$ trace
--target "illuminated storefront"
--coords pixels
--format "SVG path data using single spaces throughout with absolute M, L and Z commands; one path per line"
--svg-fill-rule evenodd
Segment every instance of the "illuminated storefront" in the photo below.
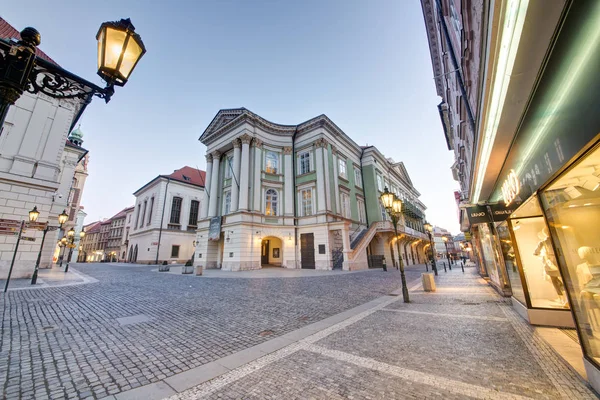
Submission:
M 512 210 L 505 221 L 498 222 L 489 214 L 490 222 L 470 225 L 480 258 L 493 286 L 508 285 L 515 309 L 532 324 L 577 328 L 583 352 L 588 379 L 596 391 L 600 389 L 600 115 L 598 108 L 600 98 L 600 1 L 566 2 L 545 57 L 520 115 L 514 103 L 493 102 L 495 90 L 504 87 L 491 85 L 483 95 L 489 95 L 482 131 L 482 139 L 471 201 L 470 212 L 476 207 L 491 209 L 490 205 L 501 205 Z M 527 9 L 527 18 L 533 18 L 535 2 L 516 2 Z M 524 32 L 539 32 L 539 37 L 543 36 L 543 26 L 533 30 L 526 19 L 521 28 Z M 520 39 L 519 47 L 534 44 L 536 40 L 528 36 Z M 514 71 L 519 67 L 520 58 L 517 51 L 511 77 L 522 77 Z M 507 99 L 516 99 L 517 89 L 508 88 Z M 519 24 L 520 8 L 515 8 L 515 24 Z

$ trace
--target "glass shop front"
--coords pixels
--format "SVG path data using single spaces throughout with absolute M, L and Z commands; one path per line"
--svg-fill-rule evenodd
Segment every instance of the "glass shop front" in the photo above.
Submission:
M 588 379 L 596 390 L 600 390 L 600 113 L 598 107 L 600 98 L 600 1 L 580 1 L 571 3 L 535 91 L 513 140 L 494 190 L 488 198 L 488 204 L 501 203 L 505 205 L 520 201 L 520 205 L 496 229 L 515 309 L 533 324 L 557 326 L 575 326 L 581 342 Z

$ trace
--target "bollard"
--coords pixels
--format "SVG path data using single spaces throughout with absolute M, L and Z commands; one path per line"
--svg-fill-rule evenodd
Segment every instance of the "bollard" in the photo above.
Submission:
M 448 261 L 449 266 L 449 270 L 452 270 L 452 261 L 450 258 Z
M 464 264 L 465 263 L 461 262 L 461 267 L 463 274 L 464 272 Z
M 444 263 L 443 261 L 444 271 L 445 272 L 447 272 L 446 265 L 445 261 Z
M 430 271 L 428 269 L 428 262 L 425 263 L 426 268 L 426 272 Z

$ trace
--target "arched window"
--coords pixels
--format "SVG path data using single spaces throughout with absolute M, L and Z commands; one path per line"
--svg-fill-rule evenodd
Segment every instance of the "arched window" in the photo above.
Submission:
M 268 189 L 266 192 L 265 201 L 266 199 L 265 208 L 265 215 L 270 215 L 274 216 L 277 215 L 278 199 L 278 194 L 276 190 L 272 189 Z

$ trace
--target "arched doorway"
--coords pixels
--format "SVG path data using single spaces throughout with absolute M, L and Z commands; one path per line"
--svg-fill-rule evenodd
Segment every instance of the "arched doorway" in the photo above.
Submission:
M 276 237 L 270 236 L 262 239 L 261 246 L 261 267 L 281 267 L 283 258 L 283 248 L 281 239 Z
M 137 243 L 136 245 L 133 252 L 132 262 L 137 262 L 138 247 Z

